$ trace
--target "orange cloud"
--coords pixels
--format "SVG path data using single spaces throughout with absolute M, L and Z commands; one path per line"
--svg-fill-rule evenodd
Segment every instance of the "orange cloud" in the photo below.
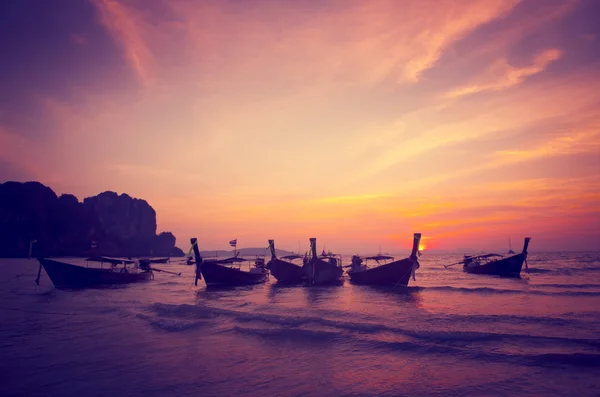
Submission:
M 117 0 L 94 0 L 93 3 L 98 10 L 100 22 L 115 39 L 123 50 L 126 58 L 135 72 L 141 83 L 146 86 L 150 85 L 154 79 L 154 57 L 145 40 L 143 31 L 152 28 L 141 15 L 131 8 L 126 7 L 123 3 Z
M 534 59 L 533 64 L 520 68 L 510 65 L 506 59 L 501 59 L 493 63 L 487 71 L 483 75 L 476 79 L 477 81 L 466 86 L 450 91 L 444 95 L 448 98 L 457 98 L 478 93 L 484 91 L 497 91 L 512 87 L 523 83 L 526 78 L 542 72 L 553 62 L 561 58 L 563 53 L 557 49 L 549 49 L 538 54 Z

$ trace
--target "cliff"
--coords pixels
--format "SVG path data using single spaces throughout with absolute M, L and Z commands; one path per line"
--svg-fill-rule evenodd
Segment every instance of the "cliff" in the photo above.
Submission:
M 113 192 L 103 192 L 96 196 L 85 198 L 81 203 L 74 195 L 64 194 L 59 197 L 48 187 L 38 182 L 8 182 L 0 184 L 0 257 L 24 257 L 28 255 L 30 241 L 35 240 L 33 256 L 78 256 L 95 255 L 118 256 L 183 256 L 183 252 L 175 246 L 175 237 L 167 232 L 156 234 L 156 214 L 153 208 L 144 200 L 133 198 L 125 194 L 119 195 Z

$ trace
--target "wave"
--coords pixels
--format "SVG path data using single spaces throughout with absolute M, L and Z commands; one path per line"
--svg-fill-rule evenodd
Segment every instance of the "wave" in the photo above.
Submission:
M 513 315 L 488 315 L 484 314 L 478 315 L 465 315 L 457 314 L 449 315 L 447 321 L 460 321 L 470 323 L 493 324 L 501 322 L 522 325 L 526 323 L 535 325 L 542 324 L 552 326 L 566 326 L 581 325 L 588 326 L 591 322 L 580 320 L 587 314 L 583 313 L 569 313 L 565 314 L 562 314 L 561 317 L 543 317 L 535 316 Z M 592 319 L 595 314 L 588 314 Z M 569 318 L 562 318 L 564 317 L 571 317 Z
M 576 267 L 572 266 L 568 267 L 556 267 L 555 269 L 551 269 L 541 268 L 530 266 L 528 270 L 522 270 L 526 273 L 569 273 L 583 271 L 600 271 L 600 266 L 588 266 Z
M 503 289 L 487 287 L 477 287 L 473 288 L 445 286 L 434 286 L 432 287 L 411 287 L 416 290 L 433 291 L 448 291 L 466 293 L 472 293 L 484 295 L 489 294 L 520 294 L 533 295 L 556 296 L 600 296 L 600 291 L 552 291 L 530 290 Z M 537 285 L 531 286 L 536 287 Z
M 563 288 L 584 289 L 600 289 L 600 284 L 534 284 L 531 286 L 536 287 L 544 287 Z
M 218 313 L 213 310 L 204 310 L 202 306 L 198 306 L 186 304 L 175 304 L 155 303 L 150 306 L 150 310 L 155 312 L 161 316 L 167 317 L 190 318 L 196 318 L 211 319 L 217 317 Z
M 474 349 L 470 346 L 463 347 L 449 344 L 431 343 L 433 341 L 392 341 L 370 340 L 333 331 L 281 328 L 247 328 L 235 326 L 234 332 L 278 341 L 285 340 L 302 343 L 307 342 L 314 343 L 339 341 L 341 343 L 350 343 L 353 349 L 360 346 L 370 351 L 377 350 L 390 350 L 396 353 L 415 353 L 422 357 L 426 357 L 427 355 L 461 357 L 466 359 L 490 362 L 506 362 L 529 366 L 548 366 L 565 365 L 589 367 L 600 367 L 600 354 L 588 353 L 554 353 L 532 354 L 516 354 L 486 351 L 479 349 Z
M 571 270 L 578 271 L 578 270 L 587 271 L 600 271 L 600 266 L 591 267 L 587 266 L 585 267 L 575 267 L 571 268 Z
M 525 272 L 532 273 L 549 273 L 553 272 L 553 270 L 541 268 L 530 268 Z
M 251 335 L 255 335 L 268 338 L 285 339 L 289 339 L 295 342 L 299 341 L 316 342 L 330 341 L 342 336 L 341 333 L 337 332 L 317 330 L 311 330 L 292 328 L 259 329 L 255 328 L 246 328 L 237 326 L 232 329 L 236 332 Z
M 596 257 L 592 258 L 579 258 L 577 260 L 576 258 L 577 262 L 584 263 L 598 263 L 600 266 L 600 259 L 599 257 Z
M 560 366 L 564 365 L 588 367 L 600 367 L 600 354 L 588 353 L 554 353 L 532 354 L 515 354 L 477 350 L 445 345 L 423 345 L 407 342 L 397 342 L 378 341 L 365 343 L 370 350 L 376 349 L 389 350 L 396 352 L 412 352 L 422 354 L 447 355 L 455 357 L 459 356 L 466 359 L 483 361 L 488 362 L 495 362 L 499 361 L 528 366 Z
M 185 320 L 163 319 L 153 317 L 142 314 L 137 314 L 137 317 L 146 321 L 152 326 L 158 329 L 169 332 L 178 332 L 190 330 L 209 325 L 209 323 L 205 320 Z
M 459 342 L 487 342 L 513 340 L 526 341 L 542 341 L 582 346 L 590 348 L 600 349 L 600 340 L 510 333 L 497 333 L 473 331 L 443 331 L 415 330 L 372 322 L 356 322 L 323 318 L 314 316 L 295 316 L 253 312 L 243 312 L 234 310 L 204 306 L 197 306 L 184 304 L 174 305 L 155 303 L 149 308 L 160 316 L 175 317 L 191 320 L 199 319 L 203 321 L 220 316 L 226 316 L 238 323 L 260 322 L 272 326 L 277 326 L 280 331 L 294 329 L 298 330 L 302 327 L 325 327 L 340 332 L 363 334 L 377 334 L 385 332 L 411 338 L 416 341 L 426 341 L 438 343 Z M 452 316 L 447 318 L 441 317 L 440 320 L 465 320 L 469 321 L 474 318 L 483 321 L 511 320 L 516 322 L 524 318 L 533 323 L 544 319 L 524 316 L 491 316 Z M 261 332 L 269 336 L 269 331 L 247 331 L 250 332 Z M 564 324 L 572 324 L 574 320 L 570 320 Z

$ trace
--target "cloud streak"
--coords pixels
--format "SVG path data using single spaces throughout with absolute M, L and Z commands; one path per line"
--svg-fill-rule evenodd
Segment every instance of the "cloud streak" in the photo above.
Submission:
M 478 93 L 484 91 L 497 91 L 520 85 L 527 78 L 542 72 L 552 63 L 561 58 L 562 52 L 557 49 L 550 49 L 542 52 L 535 57 L 532 64 L 524 67 L 517 67 L 510 65 L 506 59 L 501 59 L 493 63 L 485 73 L 477 79 L 478 81 L 466 86 L 458 88 L 449 92 L 445 96 L 448 98 L 457 98 Z
M 147 86 L 153 83 L 154 77 L 154 58 L 143 36 L 143 31 L 151 28 L 141 15 L 117 0 L 94 0 L 93 3 L 98 10 L 100 22 L 113 37 L 122 49 L 127 60 L 130 64 L 137 77 L 142 85 Z

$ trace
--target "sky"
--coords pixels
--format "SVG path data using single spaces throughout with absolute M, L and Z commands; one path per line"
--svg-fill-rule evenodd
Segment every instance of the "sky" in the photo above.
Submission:
M 0 7 L 0 180 L 39 180 L 59 194 L 72 193 L 81 199 L 109 190 L 147 200 L 157 212 L 158 231 L 171 231 L 186 252 L 190 237 L 198 237 L 201 249 L 227 249 L 229 239 L 238 238 L 238 247 L 266 246 L 271 237 L 279 249 L 306 250 L 309 237 L 316 237 L 318 247 L 350 253 L 407 252 L 414 232 L 423 233 L 423 250 L 507 250 L 510 236 L 513 250 L 520 250 L 524 236 L 532 236 L 530 251 L 600 250 L 600 24 L 600 2 L 593 0 L 287 0 L 67 0 L 56 2 L 33 0 L 3 0 Z

